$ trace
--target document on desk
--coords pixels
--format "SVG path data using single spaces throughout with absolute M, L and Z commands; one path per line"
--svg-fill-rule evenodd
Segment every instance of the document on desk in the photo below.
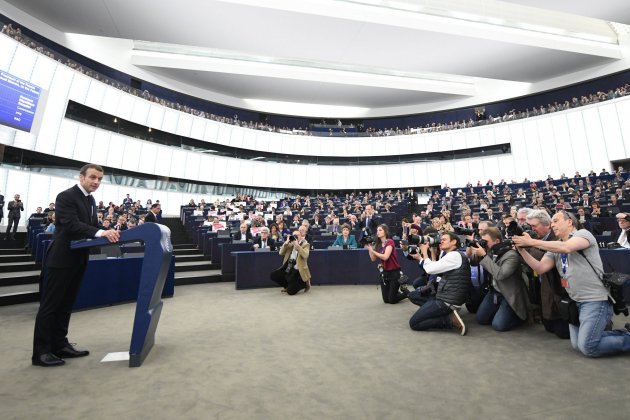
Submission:
M 127 361 L 131 358 L 130 357 L 129 352 L 111 352 L 113 353 L 109 353 L 101 360 L 102 364 L 104 362 Z

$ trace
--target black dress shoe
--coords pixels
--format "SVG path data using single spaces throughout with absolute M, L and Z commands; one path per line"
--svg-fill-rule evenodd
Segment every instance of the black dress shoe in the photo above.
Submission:
M 53 354 L 59 358 L 72 358 L 83 357 L 89 355 L 89 351 L 85 350 L 78 350 L 74 348 L 72 344 L 68 343 L 66 346 L 53 352 Z
M 60 366 L 65 364 L 65 361 L 51 353 L 45 353 L 43 354 L 32 358 L 32 364 L 37 366 L 48 367 Z

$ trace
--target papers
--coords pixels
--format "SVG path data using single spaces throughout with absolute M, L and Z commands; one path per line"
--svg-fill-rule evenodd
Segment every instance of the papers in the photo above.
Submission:
M 130 357 L 129 352 L 111 352 L 113 353 L 109 353 L 101 360 L 102 364 L 104 362 L 127 361 L 131 358 Z

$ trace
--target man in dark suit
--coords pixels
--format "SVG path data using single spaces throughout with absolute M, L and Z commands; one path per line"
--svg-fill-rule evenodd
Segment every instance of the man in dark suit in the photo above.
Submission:
M 16 194 L 13 200 L 9 202 L 7 207 L 8 211 L 7 220 L 7 227 L 6 234 L 8 240 L 10 234 L 10 239 L 15 239 L 15 236 L 21 215 L 21 211 L 24 211 L 23 203 L 20 199 L 20 195 Z M 13 231 L 11 234 L 10 231 L 13 224 Z
M 40 306 L 35 322 L 32 364 L 47 367 L 57 366 L 65 364 L 64 358 L 88 356 L 89 352 L 85 350 L 77 350 L 67 339 L 68 328 L 73 304 L 77 295 L 88 260 L 89 250 L 70 250 L 70 241 L 89 238 L 104 237 L 111 242 L 118 242 L 120 233 L 115 230 L 102 230 L 98 228 L 95 200 L 90 194 L 97 190 L 103 177 L 103 170 L 99 165 L 89 164 L 82 167 L 80 171 L 79 184 L 58 194 L 55 201 L 56 215 L 56 229 L 44 263 L 47 271 L 48 283 L 42 294 Z
M 267 227 L 263 227 L 260 232 L 260 236 L 255 237 L 253 243 L 252 250 L 269 248 L 270 251 L 276 251 L 276 246 L 275 241 L 269 237 L 269 230 Z
M 149 212 L 145 215 L 145 223 L 150 222 L 154 223 L 158 223 L 156 215 L 160 212 L 160 204 L 158 203 L 154 203 L 156 204 L 152 204 L 150 210 L 149 208 Z
M 376 219 L 376 215 L 371 205 L 367 204 L 365 210 L 361 215 L 360 228 L 365 232 L 370 235 L 375 234 L 378 223 Z
M 233 240 L 237 241 L 250 242 L 252 239 L 252 235 L 246 223 L 241 223 L 239 231 L 234 234 L 233 236 Z
M 0 194 L 0 223 L 1 223 L 4 216 L 3 212 L 4 204 L 4 195 Z

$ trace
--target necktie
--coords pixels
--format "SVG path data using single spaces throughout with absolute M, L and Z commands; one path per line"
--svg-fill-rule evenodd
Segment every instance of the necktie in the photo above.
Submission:
M 262 248 L 266 248 L 266 242 L 265 239 L 262 243 Z

